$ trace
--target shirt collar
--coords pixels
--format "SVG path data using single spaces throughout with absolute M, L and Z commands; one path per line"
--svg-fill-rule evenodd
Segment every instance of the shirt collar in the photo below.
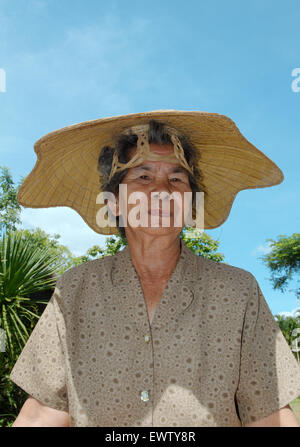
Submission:
M 168 281 L 158 305 L 150 328 L 158 328 L 165 325 L 176 325 L 179 315 L 186 311 L 192 303 L 194 299 L 194 288 L 197 283 L 199 275 L 198 272 L 200 257 L 193 253 L 182 240 L 182 249 L 176 266 Z M 144 297 L 140 281 L 131 259 L 129 247 L 127 245 L 122 251 L 113 256 L 111 275 L 115 300 L 119 300 L 125 316 L 136 325 L 146 330 L 149 324 L 145 305 Z M 140 311 L 142 302 L 144 310 Z M 126 305 L 123 306 L 124 299 L 126 299 Z
M 112 270 L 111 274 L 112 284 L 114 287 L 123 286 L 127 284 L 131 284 L 133 278 L 139 278 L 132 261 L 128 244 L 124 249 L 113 256 L 112 265 Z M 197 280 L 197 260 L 198 256 L 181 240 L 181 252 L 174 270 L 170 278 L 178 279 L 182 282 L 193 282 Z

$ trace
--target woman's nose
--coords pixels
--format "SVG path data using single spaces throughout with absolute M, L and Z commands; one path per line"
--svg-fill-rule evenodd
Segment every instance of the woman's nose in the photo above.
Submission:
M 169 179 L 158 179 L 154 181 L 152 191 L 150 191 L 154 194 L 160 194 L 161 197 L 159 198 L 164 198 L 164 197 L 169 195 L 172 193 L 170 184 L 168 180 Z
M 167 200 L 170 198 L 170 193 L 167 191 L 155 191 L 151 193 L 151 195 L 154 199 Z

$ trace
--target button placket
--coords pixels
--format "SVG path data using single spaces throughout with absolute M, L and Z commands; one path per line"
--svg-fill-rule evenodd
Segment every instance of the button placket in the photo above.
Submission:
M 137 336 L 136 340 L 139 351 L 138 362 L 137 389 L 135 386 L 136 397 L 139 401 L 141 406 L 141 417 L 146 416 L 142 419 L 143 424 L 148 424 L 153 427 L 153 417 L 156 396 L 155 388 L 159 384 L 154 382 L 154 364 L 156 360 L 154 353 L 159 347 L 153 345 L 153 339 L 157 338 L 155 331 L 159 329 L 167 324 L 170 331 L 177 323 L 177 316 L 183 312 L 191 303 L 193 299 L 193 291 L 188 289 L 193 288 L 193 283 L 196 279 L 197 263 L 198 258 L 183 244 L 181 256 L 170 278 L 169 282 L 164 290 L 153 320 L 153 324 L 150 324 L 145 299 L 140 281 L 130 258 L 130 253 L 127 246 L 124 250 L 126 251 L 117 254 L 114 263 L 115 268 L 112 274 L 112 281 L 116 291 L 120 291 L 118 298 L 122 303 L 123 316 L 135 327 Z M 171 307 L 175 310 L 170 314 Z M 184 287 L 187 280 L 187 285 L 186 290 Z

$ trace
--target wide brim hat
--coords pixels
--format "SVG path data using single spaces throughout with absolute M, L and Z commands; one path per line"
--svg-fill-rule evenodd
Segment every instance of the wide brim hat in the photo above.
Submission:
M 102 205 L 95 201 L 101 189 L 101 181 L 97 166 L 101 149 L 105 146 L 114 146 L 117 137 L 128 128 L 135 125 L 148 124 L 150 120 L 154 119 L 176 129 L 179 133 L 187 136 L 199 153 L 198 167 L 203 175 L 202 183 L 205 187 L 206 193 L 204 200 L 204 229 L 213 229 L 224 223 L 228 217 L 234 200 L 238 192 L 245 189 L 262 188 L 280 184 L 285 176 L 275 163 L 248 141 L 229 117 L 215 113 L 196 111 L 159 110 L 150 112 L 131 114 L 88 121 L 68 126 L 45 135 L 35 143 L 34 148 L 37 155 L 37 161 L 32 171 L 23 182 L 18 193 L 18 203 L 24 207 L 41 208 L 64 206 L 74 209 L 95 232 L 107 235 L 118 234 L 118 228 L 113 226 L 99 227 L 96 220 L 97 213 Z

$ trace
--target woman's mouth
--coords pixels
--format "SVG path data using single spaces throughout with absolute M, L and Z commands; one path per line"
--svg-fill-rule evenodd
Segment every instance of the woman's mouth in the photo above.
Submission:
M 170 216 L 170 212 L 168 211 L 163 210 L 159 209 L 152 209 L 148 211 L 148 214 L 155 216 L 165 217 L 169 217 Z

